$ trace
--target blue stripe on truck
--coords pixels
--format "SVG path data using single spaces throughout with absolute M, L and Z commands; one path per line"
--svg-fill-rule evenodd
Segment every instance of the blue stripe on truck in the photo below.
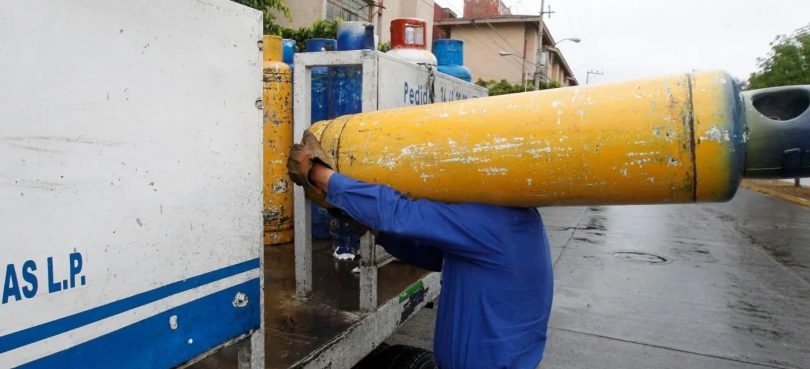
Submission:
M 32 327 L 0 337 L 0 353 L 6 352 L 86 325 L 159 300 L 206 284 L 251 270 L 259 268 L 260 260 L 256 258 L 172 283 L 149 291 L 144 292 L 94 308 Z
M 260 319 L 259 277 L 225 290 L 201 298 L 65 350 L 20 366 L 29 369 L 48 368 L 120 369 L 161 368 L 174 367 L 202 354 L 222 343 L 258 328 Z M 242 308 L 236 308 L 231 304 L 237 292 L 248 294 L 248 304 Z M 177 329 L 170 329 L 170 319 L 173 315 L 177 316 Z

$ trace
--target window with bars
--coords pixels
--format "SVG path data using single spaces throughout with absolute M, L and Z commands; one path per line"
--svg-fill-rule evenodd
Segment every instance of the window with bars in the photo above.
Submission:
M 331 20 L 338 18 L 340 18 L 345 21 L 369 21 L 368 14 L 368 5 L 366 1 L 362 0 L 327 0 L 326 19 Z

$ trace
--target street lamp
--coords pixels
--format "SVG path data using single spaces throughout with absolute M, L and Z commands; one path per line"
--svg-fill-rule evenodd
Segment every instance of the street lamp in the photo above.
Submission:
M 581 42 L 581 39 L 576 37 L 571 37 L 569 38 L 565 38 L 560 40 L 556 42 L 551 46 L 553 47 L 565 41 L 571 41 L 575 43 L 577 43 Z
M 556 42 L 552 45 L 544 48 L 550 50 L 559 54 L 560 54 L 560 51 L 556 46 L 561 43 L 565 41 L 570 41 L 576 43 L 582 42 L 581 41 L 581 39 L 576 37 L 572 37 L 568 38 L 564 38 Z M 543 53 L 542 55 L 544 59 L 540 64 L 545 66 L 547 61 L 546 58 L 551 59 L 545 55 L 547 53 Z

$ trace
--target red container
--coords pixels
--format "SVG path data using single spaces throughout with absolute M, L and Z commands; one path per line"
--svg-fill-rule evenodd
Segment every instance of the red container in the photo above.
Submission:
M 414 18 L 399 18 L 391 21 L 390 32 L 391 30 L 391 49 L 402 48 L 413 48 L 426 49 L 426 39 L 427 35 L 426 22 L 424 19 Z
M 436 66 L 437 62 L 436 57 L 427 49 L 427 24 L 424 19 L 414 18 L 399 18 L 391 21 L 391 48 L 386 54 L 394 56 L 414 63 L 432 66 Z

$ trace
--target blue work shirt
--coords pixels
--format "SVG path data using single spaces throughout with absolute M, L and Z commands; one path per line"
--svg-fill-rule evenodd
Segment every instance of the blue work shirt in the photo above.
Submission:
M 438 306 L 434 340 L 434 353 L 438 366 L 443 369 L 477 368 L 482 369 L 535 369 L 542 358 L 553 293 L 553 279 L 548 239 L 538 212 L 535 208 L 515 208 L 469 203 L 449 204 L 426 200 L 412 200 L 387 186 L 369 184 L 335 173 L 328 183 L 327 201 L 362 223 L 378 231 L 377 242 L 398 258 L 429 270 L 442 271 L 441 301 Z

